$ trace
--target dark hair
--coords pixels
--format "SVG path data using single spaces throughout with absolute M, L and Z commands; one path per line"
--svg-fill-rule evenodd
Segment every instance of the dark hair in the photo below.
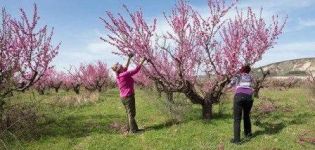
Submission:
M 240 69 L 240 73 L 248 73 L 252 70 L 251 69 L 250 65 L 246 65 L 244 66 Z

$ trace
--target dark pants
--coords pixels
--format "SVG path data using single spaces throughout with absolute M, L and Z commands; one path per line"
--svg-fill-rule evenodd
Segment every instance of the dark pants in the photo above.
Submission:
M 237 93 L 234 97 L 233 109 L 234 119 L 234 140 L 239 141 L 240 141 L 240 127 L 242 115 L 243 112 L 244 128 L 244 132 L 245 136 L 248 136 L 252 134 L 251 129 L 250 112 L 253 104 L 253 100 L 251 95 L 241 93 Z
M 134 95 L 133 95 L 126 97 L 122 98 L 122 100 L 121 100 L 125 108 L 127 114 L 128 122 L 128 130 L 131 132 L 135 132 L 139 129 L 138 128 L 135 118 L 136 114 L 135 99 Z

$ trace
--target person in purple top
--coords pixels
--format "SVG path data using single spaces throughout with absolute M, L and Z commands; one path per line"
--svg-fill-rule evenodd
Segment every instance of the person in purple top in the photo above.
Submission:
M 112 70 L 116 73 L 116 81 L 119 88 L 121 101 L 123 104 L 126 110 L 128 121 L 128 127 L 129 133 L 135 133 L 143 130 L 139 130 L 138 126 L 135 119 L 136 113 L 135 100 L 134 81 L 132 77 L 139 72 L 145 60 L 146 59 L 142 59 L 141 63 L 134 69 L 128 71 L 128 67 L 130 63 L 130 61 L 133 56 L 133 54 L 129 54 L 129 57 L 125 67 L 118 63 L 112 66 Z
M 252 95 L 254 90 L 252 89 L 253 77 L 249 74 L 251 70 L 250 65 L 246 65 L 241 68 L 240 73 L 233 78 L 232 78 L 231 82 L 229 86 L 231 87 L 235 87 L 235 92 L 233 106 L 233 110 L 234 122 L 233 126 L 234 130 L 234 138 L 230 141 L 233 143 L 239 144 L 240 142 L 240 126 L 242 115 L 243 112 L 244 129 L 244 133 L 245 137 L 251 137 L 252 135 L 250 116 L 250 112 L 253 104 L 253 100 Z

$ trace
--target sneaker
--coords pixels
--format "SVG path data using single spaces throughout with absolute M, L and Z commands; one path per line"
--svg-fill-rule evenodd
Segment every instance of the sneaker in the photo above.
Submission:
M 135 130 L 131 130 L 130 129 L 129 134 L 133 134 L 142 133 L 145 131 L 142 129 L 139 129 Z

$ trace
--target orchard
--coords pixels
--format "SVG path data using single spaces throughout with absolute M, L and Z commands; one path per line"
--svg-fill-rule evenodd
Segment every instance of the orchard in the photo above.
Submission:
M 268 1 L 252 2 L 236 0 L 205 0 L 197 1 L 177 0 L 169 2 L 151 1 L 134 1 L 123 4 L 119 1 L 90 2 L 77 0 L 75 4 L 69 1 L 59 2 L 43 2 L 37 1 L 29 8 L 27 2 L 21 2 L 17 5 L 5 0 L 1 6 L 0 41 L 0 149 L 226 149 L 314 149 L 315 96 L 314 57 L 309 47 L 313 42 L 299 44 L 299 40 L 311 39 L 311 31 L 304 31 L 314 25 L 302 16 L 314 3 L 305 0 L 297 7 L 296 2 Z M 302 57 L 304 53 L 308 58 L 276 62 L 285 58 Z M 291 50 L 306 48 L 299 53 Z M 293 34 L 297 39 L 290 39 Z M 301 10 L 294 13 L 290 10 Z M 22 7 L 17 11 L 18 6 Z
M 220 101 L 220 97 L 233 76 L 237 74 L 240 67 L 246 64 L 252 65 L 261 59 L 263 54 L 275 44 L 285 24 L 286 20 L 280 20 L 276 15 L 272 17 L 272 24 L 267 24 L 262 16 L 262 9 L 259 15 L 254 13 L 250 7 L 246 11 L 235 9 L 236 1 L 226 5 L 225 1 L 212 0 L 208 0 L 208 11 L 210 12 L 208 16 L 201 16 L 199 12 L 193 9 L 191 5 L 184 0 L 180 0 L 171 11 L 171 14 L 165 14 L 165 19 L 171 30 L 161 35 L 155 35 L 157 19 L 150 24 L 144 19 L 142 10 L 131 12 L 125 5 L 124 7 L 127 15 L 132 22 L 128 23 L 125 18 L 120 15 L 115 17 L 111 12 L 107 12 L 107 18 L 101 18 L 104 23 L 105 29 L 112 33 L 101 39 L 117 48 L 117 54 L 121 55 L 136 54 L 135 61 L 139 61 L 140 56 L 148 59 L 148 64 L 142 72 L 161 87 L 163 92 L 168 93 L 172 93 L 176 92 L 183 93 L 194 104 L 200 104 L 202 107 L 202 115 L 204 119 L 210 119 L 212 115 L 212 105 Z M 208 79 L 202 83 L 198 83 L 197 77 L 203 72 Z M 235 11 L 236 15 L 228 19 L 224 17 L 231 11 Z

